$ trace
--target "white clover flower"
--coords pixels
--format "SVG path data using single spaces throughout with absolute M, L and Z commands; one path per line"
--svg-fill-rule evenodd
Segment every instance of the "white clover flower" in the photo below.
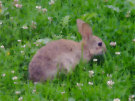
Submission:
M 33 89 L 32 93 L 35 93 L 36 91 L 36 89 Z
M 107 81 L 107 85 L 110 87 L 111 87 L 115 84 L 114 83 L 112 80 L 108 80 L 110 81 Z
M 130 95 L 129 97 L 129 101 L 134 101 L 135 95 Z
M 4 48 L 4 45 L 1 45 L 1 48 Z
M 93 85 L 93 82 L 88 82 L 89 85 Z
M 47 12 L 47 10 L 48 9 L 44 8 L 42 9 L 43 13 Z
M 15 19 L 13 18 L 15 17 L 10 17 L 11 20 Z
M 21 54 L 25 53 L 23 52 L 25 51 L 20 51 Z
M 72 39 L 76 39 L 76 37 L 72 35 L 71 37 Z
M 128 18 L 131 16 L 131 14 L 130 16 L 131 11 L 129 11 L 127 12 L 125 17 Z
M 36 25 L 37 23 L 34 21 L 32 21 L 32 25 Z
M 16 72 L 13 70 L 10 72 L 14 74 Z
M 120 99 L 118 98 L 116 98 L 112 101 L 120 101 Z
M 135 42 L 135 39 L 133 39 L 133 42 Z
M 23 97 L 19 97 L 18 100 L 18 101 L 22 101 L 23 99 Z
M 21 94 L 21 91 L 15 91 L 16 96 L 17 95 Z
M 116 46 L 116 42 L 110 42 L 110 46 Z
M 56 2 L 54 0 L 50 0 L 49 5 L 52 5 Z
M 29 28 L 25 25 L 21 27 L 24 29 L 28 29 Z
M 15 4 L 15 7 L 18 8 L 22 8 L 22 4 Z
M 21 42 L 21 40 L 18 40 L 16 41 Z
M 79 87 L 83 86 L 83 84 L 79 83 L 77 83 L 78 88 Z
M 117 12 L 120 12 L 120 9 L 117 7 L 110 5 L 106 5 L 106 7 L 111 9 Z
M 25 45 L 21 46 L 21 47 L 25 48 L 27 46 Z
M 48 17 L 48 20 L 51 21 L 52 21 L 52 17 Z
M 35 85 L 39 83 L 38 82 L 34 82 Z
M 18 78 L 19 77 L 16 76 L 12 77 L 12 80 L 17 80 Z
M 97 62 L 99 60 L 97 59 L 93 59 L 94 62 Z
M 63 94 L 61 95 L 65 94 L 65 91 L 64 91 L 60 93 Z
M 19 84 L 16 82 L 14 82 L 14 84 Z
M 120 55 L 122 53 L 120 52 L 115 52 L 116 55 Z
M 112 77 L 112 74 L 107 74 L 107 77 Z
M 34 29 L 36 29 L 36 27 L 37 23 L 33 21 L 32 22 L 32 23 L 30 27 Z
M 36 6 L 36 8 L 40 10 L 42 7 L 40 6 Z
M 4 22 L 0 21 L 0 25 L 2 25 L 2 23 Z
M 1 75 L 4 77 L 7 75 L 4 73 Z
M 94 71 L 92 70 L 90 71 L 89 72 L 89 77 L 93 77 L 94 75 Z

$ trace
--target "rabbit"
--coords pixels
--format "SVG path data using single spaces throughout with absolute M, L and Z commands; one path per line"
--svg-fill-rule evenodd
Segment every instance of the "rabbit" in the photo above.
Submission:
M 77 25 L 79 32 L 80 33 L 82 37 L 82 41 L 81 42 L 77 42 L 70 40 L 62 39 L 54 41 L 48 43 L 40 49 L 37 52 L 32 59 L 29 65 L 29 79 L 33 81 L 34 82 L 43 82 L 47 80 L 53 80 L 57 73 L 61 71 L 65 71 L 67 74 L 70 70 L 74 70 L 74 69 L 81 59 L 87 62 L 90 61 L 91 58 L 96 55 L 101 55 L 105 53 L 106 51 L 106 47 L 103 41 L 99 38 L 98 37 L 93 35 L 91 27 L 88 24 L 83 21 L 79 19 L 77 19 Z

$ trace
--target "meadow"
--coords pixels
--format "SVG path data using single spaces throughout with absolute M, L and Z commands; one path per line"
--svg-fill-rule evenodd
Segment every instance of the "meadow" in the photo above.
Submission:
M 0 101 L 134 101 L 135 99 L 135 0 L 1 0 L 0 3 Z M 105 42 L 107 49 L 107 53 L 103 56 L 94 57 L 89 63 L 85 63 L 81 62 L 77 65 L 75 70 L 67 75 L 61 74 L 52 81 L 48 81 L 44 83 L 32 83 L 28 78 L 28 66 L 33 56 L 39 48 L 43 46 L 48 42 L 53 40 L 57 40 L 62 38 L 77 41 L 79 42 L 81 40 L 81 36 L 77 30 L 76 21 L 78 18 L 88 23 L 92 28 L 93 34 L 98 36 Z

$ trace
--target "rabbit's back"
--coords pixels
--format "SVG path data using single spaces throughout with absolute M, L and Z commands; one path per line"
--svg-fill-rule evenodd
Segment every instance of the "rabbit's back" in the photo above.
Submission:
M 64 70 L 68 71 L 71 69 L 68 67 L 74 67 L 79 60 L 81 56 L 80 47 L 79 43 L 75 42 L 71 40 L 67 40 L 61 39 L 62 40 L 57 40 L 49 43 L 45 46 L 40 49 L 33 58 L 29 65 L 29 75 L 31 80 L 36 81 L 43 81 L 47 79 L 52 79 L 57 73 L 59 67 L 60 71 L 62 69 L 66 69 Z

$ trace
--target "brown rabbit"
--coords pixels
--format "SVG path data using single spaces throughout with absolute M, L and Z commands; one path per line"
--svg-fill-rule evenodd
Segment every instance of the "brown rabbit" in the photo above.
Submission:
M 106 47 L 104 43 L 101 39 L 96 36 L 92 35 L 92 31 L 89 25 L 79 19 L 77 19 L 77 23 L 78 29 L 80 33 L 82 36 L 82 40 L 81 42 L 77 42 L 70 40 L 66 40 L 64 39 L 53 41 L 49 43 L 45 46 L 38 50 L 29 65 L 29 74 L 30 80 L 34 81 L 35 82 L 44 81 L 50 79 L 52 79 L 58 74 L 56 73 L 63 70 L 69 72 L 70 70 L 75 68 L 75 67 L 79 62 L 81 58 L 86 61 L 88 61 L 95 55 L 99 55 L 103 54 L 106 50 Z

